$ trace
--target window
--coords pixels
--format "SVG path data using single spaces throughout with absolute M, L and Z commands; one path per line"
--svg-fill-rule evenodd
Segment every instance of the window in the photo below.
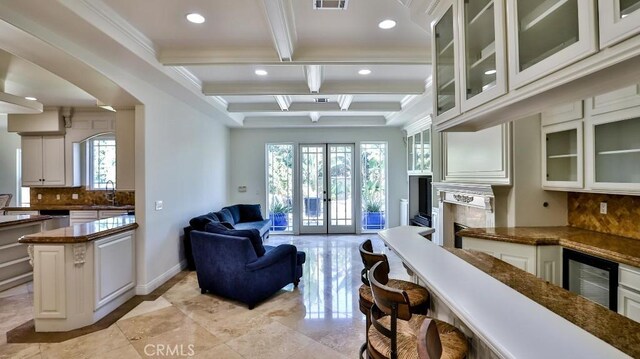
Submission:
M 89 184 L 91 189 L 106 189 L 108 180 L 113 182 L 115 188 L 116 174 L 116 139 L 111 135 L 99 136 L 87 141 L 87 145 L 89 176 Z
M 292 144 L 267 144 L 267 164 L 266 168 L 267 176 L 267 206 L 272 224 L 271 231 L 289 232 L 293 232 L 293 213 L 292 209 L 293 201 L 293 179 L 294 147 Z
M 361 196 L 362 204 L 362 230 L 365 231 L 377 230 L 385 228 L 386 218 L 386 159 L 387 147 L 386 143 L 372 143 L 361 143 L 361 171 L 362 191 Z

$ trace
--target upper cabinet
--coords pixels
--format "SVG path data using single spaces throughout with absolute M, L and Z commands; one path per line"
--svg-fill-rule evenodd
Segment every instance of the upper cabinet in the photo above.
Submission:
M 640 33 L 640 0 L 614 0 L 602 1 L 598 1 L 600 36 L 600 47 L 603 48 L 613 45 L 634 35 Z
M 511 89 L 515 89 L 590 55 L 597 51 L 596 35 L 595 6 L 593 0 L 507 0 L 507 19 L 508 33 L 514 35 L 509 37 L 509 83 Z
M 409 175 L 428 175 L 432 174 L 431 154 L 431 122 L 423 120 L 412 124 L 405 128 L 407 132 L 407 169 Z
M 433 49 L 432 53 L 433 63 L 433 73 L 432 77 L 435 90 L 434 93 L 434 112 L 437 119 L 443 121 L 453 117 L 460 113 L 460 106 L 458 93 L 459 89 L 458 56 L 458 50 L 459 42 L 458 38 L 457 13 L 457 2 L 454 1 L 447 6 L 443 7 L 432 24 L 432 39 Z
M 461 45 L 461 61 L 463 70 L 461 76 L 462 83 L 461 104 L 462 111 L 466 111 L 506 93 L 506 57 L 504 13 L 504 0 L 484 0 L 474 1 L 464 0 L 461 5 L 462 33 L 460 37 Z
M 65 167 L 64 136 L 22 136 L 22 186 L 65 186 Z

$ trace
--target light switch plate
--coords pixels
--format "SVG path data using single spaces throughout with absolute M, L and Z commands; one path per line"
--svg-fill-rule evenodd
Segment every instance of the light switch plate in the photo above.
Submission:
M 238 192 L 247 192 L 247 187 L 245 186 L 239 186 L 238 188 Z
M 600 202 L 600 213 L 603 214 L 607 214 L 607 202 Z
M 163 201 L 159 200 L 160 201 L 155 201 L 155 210 L 158 211 L 163 209 Z

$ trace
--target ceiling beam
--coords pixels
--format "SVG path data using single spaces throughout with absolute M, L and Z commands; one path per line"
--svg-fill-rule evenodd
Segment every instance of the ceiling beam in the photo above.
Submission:
M 370 127 L 385 126 L 386 121 L 384 116 L 323 116 L 319 118 L 318 122 L 312 122 L 310 116 L 278 117 L 274 117 L 268 116 L 266 117 L 245 117 L 242 127 L 249 128 L 285 128 L 308 127 Z
M 289 111 L 290 105 L 291 107 L 292 100 L 291 96 L 285 95 L 276 95 L 274 97 L 281 111 Z
M 231 113 L 245 113 L 249 112 L 266 113 L 277 113 L 283 111 L 281 107 L 271 102 L 266 102 L 262 103 L 230 103 L 226 110 Z M 396 102 L 353 102 L 346 112 L 396 112 L 402 109 L 401 104 Z M 341 111 L 339 104 L 334 102 L 325 103 L 305 102 L 294 102 L 289 105 L 288 112 L 332 111 L 337 112 Z
M 318 93 L 320 95 L 370 94 L 421 94 L 425 92 L 424 81 L 367 81 L 351 82 L 335 81 L 333 82 L 324 82 L 322 87 Z M 262 82 L 240 83 L 221 83 L 210 82 L 202 84 L 202 92 L 208 96 L 226 96 L 249 95 L 309 95 L 309 89 L 305 84 L 298 82 L 291 82 L 269 83 Z
M 281 61 L 288 62 L 292 61 L 294 51 L 297 40 L 297 35 L 295 29 L 295 23 L 291 0 L 262 0 L 268 24 L 269 24 L 273 41 Z
M 323 66 L 321 65 L 306 65 L 304 68 L 305 75 L 309 89 L 311 93 L 315 94 L 320 92 L 320 87 L 321 87 L 324 75 Z
M 338 96 L 338 104 L 341 110 L 343 111 L 347 111 L 351 105 L 351 104 L 353 100 L 353 95 L 342 95 Z

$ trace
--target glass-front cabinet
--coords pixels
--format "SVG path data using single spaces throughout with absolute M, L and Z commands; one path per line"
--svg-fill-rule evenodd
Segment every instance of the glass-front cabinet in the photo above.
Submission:
M 598 1 L 599 21 L 600 47 L 603 48 L 613 45 L 634 35 L 640 33 L 640 0 L 612 0 L 602 1 Z
M 430 127 L 416 133 L 409 134 L 407 138 L 407 154 L 408 174 L 431 174 L 432 171 L 431 166 L 431 132 Z
M 461 96 L 461 111 L 467 111 L 501 95 L 506 92 L 506 56 L 504 10 L 504 0 L 464 0 L 460 8 L 463 25 L 463 33 L 461 37 L 462 67 L 461 79 L 463 84 Z
M 433 105 L 435 117 L 437 122 L 442 122 L 455 116 L 460 113 L 460 106 L 458 98 L 458 89 L 459 83 L 458 76 L 458 42 L 457 35 L 458 31 L 457 16 L 457 2 L 453 1 L 450 5 L 439 10 L 436 15 L 436 19 L 432 24 L 432 48 L 433 72 L 432 79 L 435 92 Z
M 542 184 L 544 188 L 583 188 L 583 135 L 582 128 L 583 124 L 582 120 L 575 120 L 554 125 L 546 126 L 542 127 L 542 170 Z
M 613 113 L 592 117 L 589 122 L 588 134 L 590 149 L 590 155 L 593 161 L 591 188 L 627 191 L 640 191 L 640 116 L 638 108 L 628 110 L 624 110 Z
M 507 0 L 507 26 L 509 35 L 509 86 L 512 90 L 520 87 L 580 60 L 596 52 L 598 48 L 596 41 L 596 25 L 594 0 Z

